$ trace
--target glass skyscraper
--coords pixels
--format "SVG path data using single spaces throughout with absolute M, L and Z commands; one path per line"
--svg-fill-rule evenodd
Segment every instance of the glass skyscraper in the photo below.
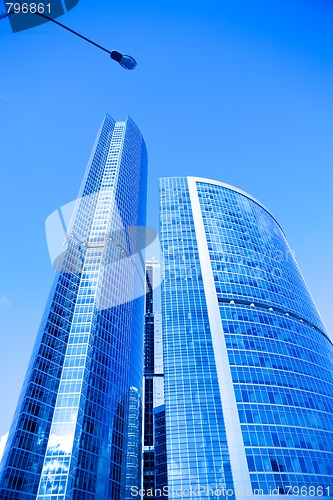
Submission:
M 236 188 L 219 182 L 193 177 L 160 179 L 160 200 L 161 242 L 163 255 L 162 310 L 167 466 L 169 498 L 192 495 L 246 498 L 261 496 L 291 495 L 306 497 L 333 496 L 333 390 L 332 345 L 282 230 L 274 218 L 260 202 Z
M 146 149 L 141 133 L 130 118 L 123 122 L 116 122 L 107 114 L 100 128 L 63 246 L 54 263 L 57 271 L 41 324 L 1 464 L 0 499 L 36 500 L 75 500 L 124 499 L 130 485 L 140 485 L 141 469 L 141 428 L 143 349 L 143 328 L 145 272 L 142 256 L 139 255 L 146 210 L 147 158 Z
M 162 343 L 161 312 L 160 263 L 152 259 L 146 262 L 146 270 L 145 323 L 144 346 L 144 423 L 143 430 L 144 434 L 143 445 L 143 479 L 142 484 L 143 490 L 147 493 L 142 497 L 145 499 L 151 498 L 150 491 L 155 489 L 160 483 L 161 460 L 163 460 L 165 469 L 165 449 L 160 451 L 158 429 L 156 433 L 156 415 L 164 414 L 163 350 Z M 165 442 L 165 431 L 162 437 Z M 158 442 L 157 449 L 155 448 L 156 442 Z

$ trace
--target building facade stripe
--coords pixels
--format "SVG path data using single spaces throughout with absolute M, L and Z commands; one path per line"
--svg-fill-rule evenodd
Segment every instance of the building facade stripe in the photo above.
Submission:
M 196 184 L 198 179 L 189 176 L 187 179 L 189 187 L 196 237 L 198 244 L 198 252 L 205 292 L 208 313 L 211 331 L 222 406 L 230 459 L 232 476 L 234 484 L 236 499 L 237 497 L 237 491 L 247 493 L 239 496 L 252 496 L 252 490 L 246 457 L 244 449 L 244 445 L 238 413 L 234 390 L 222 324 L 210 260 L 205 230 L 203 222 Z

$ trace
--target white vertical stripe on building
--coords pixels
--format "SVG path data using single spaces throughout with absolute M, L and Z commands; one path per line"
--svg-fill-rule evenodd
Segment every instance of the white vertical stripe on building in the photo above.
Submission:
M 200 263 L 205 293 L 215 359 L 226 433 L 232 474 L 236 496 L 236 498 L 246 497 L 248 500 L 252 495 L 252 490 L 242 434 L 233 384 L 219 307 L 209 253 L 201 209 L 200 207 L 196 183 L 204 180 L 193 177 L 187 177 L 198 249 Z

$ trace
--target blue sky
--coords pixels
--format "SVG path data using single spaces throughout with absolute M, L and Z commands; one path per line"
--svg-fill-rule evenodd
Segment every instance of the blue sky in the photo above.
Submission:
M 331 335 L 333 330 L 332 295 L 332 212 L 333 50 L 332 24 L 333 6 L 329 0 L 255 0 L 129 1 L 116 3 L 104 0 L 80 0 L 79 5 L 59 20 L 109 48 L 132 54 L 139 62 L 136 70 L 128 73 L 101 52 L 54 25 L 50 24 L 12 35 L 7 20 L 0 21 L 1 66 L 0 83 L 1 204 L 0 219 L 2 238 L 0 267 L 0 435 L 6 433 L 9 427 L 53 275 L 44 235 L 44 221 L 52 211 L 76 197 L 98 128 L 106 111 L 119 121 L 130 115 L 143 132 L 149 153 L 149 190 L 148 223 L 157 228 L 157 177 L 177 175 L 198 175 L 233 184 L 263 202 L 282 225 L 308 285 Z

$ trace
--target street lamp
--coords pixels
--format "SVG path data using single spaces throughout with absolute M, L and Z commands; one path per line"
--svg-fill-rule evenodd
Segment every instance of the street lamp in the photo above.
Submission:
M 67 26 L 52 18 L 42 13 L 34 12 L 34 15 L 36 15 L 54 23 L 70 32 L 75 35 L 91 44 L 109 54 L 112 59 L 117 62 L 125 69 L 129 70 L 133 70 L 137 66 L 137 62 L 133 57 L 129 55 L 125 55 L 115 50 L 109 51 L 109 50 L 77 32 Z M 0 13 L 0 20 L 5 18 L 11 15 L 15 15 L 15 12 L 4 13 Z

